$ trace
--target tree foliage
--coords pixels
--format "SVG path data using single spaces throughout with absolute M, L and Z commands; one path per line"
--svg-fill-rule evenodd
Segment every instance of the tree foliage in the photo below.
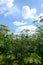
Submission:
M 43 26 L 42 25 L 38 25 L 36 31 L 36 33 L 31 35 L 28 34 L 28 30 L 25 30 L 20 33 L 22 34 L 17 35 L 11 34 L 13 33 L 7 33 L 9 32 L 9 28 L 8 27 L 4 25 L 0 25 L 0 65 L 43 65 Z M 39 23 L 40 22 L 43 20 L 41 16 L 40 18 L 40 19 Z M 4 33 L 4 34 L 3 35 L 3 33 Z

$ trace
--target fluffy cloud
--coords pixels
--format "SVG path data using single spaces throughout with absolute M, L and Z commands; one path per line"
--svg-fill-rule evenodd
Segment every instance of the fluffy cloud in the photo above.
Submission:
M 0 13 L 5 13 L 3 12 L 7 11 L 13 7 L 13 0 L 0 0 Z
M 0 0 L 0 14 L 4 14 L 6 16 L 10 14 L 11 15 L 15 15 L 15 16 L 19 14 L 20 11 L 19 10 L 17 6 L 15 4 L 14 6 L 14 1 L 16 0 Z
M 41 5 L 43 8 L 43 3 Z
M 19 26 L 27 24 L 28 23 L 24 22 L 14 21 L 13 24 L 17 26 Z
M 30 7 L 28 6 L 23 6 L 22 11 L 22 15 L 24 19 L 33 18 L 37 17 L 36 16 L 36 12 L 37 12 L 36 8 L 30 9 Z
M 41 12 L 39 16 L 43 16 L 43 12 L 42 14 Z
M 16 29 L 16 32 L 20 33 L 20 31 L 27 30 L 29 30 L 28 34 L 29 33 L 30 34 L 34 34 L 36 30 L 37 27 L 32 25 L 28 25 L 30 26 L 21 26 Z

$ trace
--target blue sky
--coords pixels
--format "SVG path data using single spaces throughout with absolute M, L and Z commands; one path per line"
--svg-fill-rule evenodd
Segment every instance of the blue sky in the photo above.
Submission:
M 0 24 L 4 24 L 10 27 L 12 31 L 13 29 L 13 31 L 16 30 L 16 32 L 19 32 L 24 29 L 35 30 L 36 28 L 35 24 L 34 26 L 32 22 L 35 18 L 36 20 L 38 16 L 43 16 L 43 0 L 0 0 Z

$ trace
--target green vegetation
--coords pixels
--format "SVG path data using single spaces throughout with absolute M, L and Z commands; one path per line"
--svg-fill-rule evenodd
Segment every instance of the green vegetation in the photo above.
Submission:
M 17 35 L 15 35 L 12 33 L 7 33 L 10 32 L 8 27 L 4 25 L 0 25 L 0 65 L 43 65 L 43 25 L 38 24 L 37 26 L 36 33 L 35 33 L 31 35 L 28 34 L 28 30 L 26 30 L 25 29 L 24 34 L 22 30 L 21 34 Z M 42 22 L 42 24 L 43 24 L 43 17 L 39 17 L 40 19 L 39 23 L 40 22 Z M 38 21 L 37 19 L 35 23 Z

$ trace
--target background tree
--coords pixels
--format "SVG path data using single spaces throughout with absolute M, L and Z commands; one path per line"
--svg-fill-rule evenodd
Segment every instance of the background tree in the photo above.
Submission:
M 9 28 L 4 25 L 0 25 L 0 65 L 43 65 L 43 26 L 41 24 L 38 24 L 37 28 L 35 33 L 31 35 L 28 33 L 28 30 L 24 30 L 19 35 L 15 35 L 14 33 L 9 32 Z M 43 21 L 43 17 L 41 18 L 41 17 L 38 18 L 41 20 L 39 22 Z M 36 22 L 37 23 L 38 20 Z M 9 33 L 8 33 L 9 32 Z

